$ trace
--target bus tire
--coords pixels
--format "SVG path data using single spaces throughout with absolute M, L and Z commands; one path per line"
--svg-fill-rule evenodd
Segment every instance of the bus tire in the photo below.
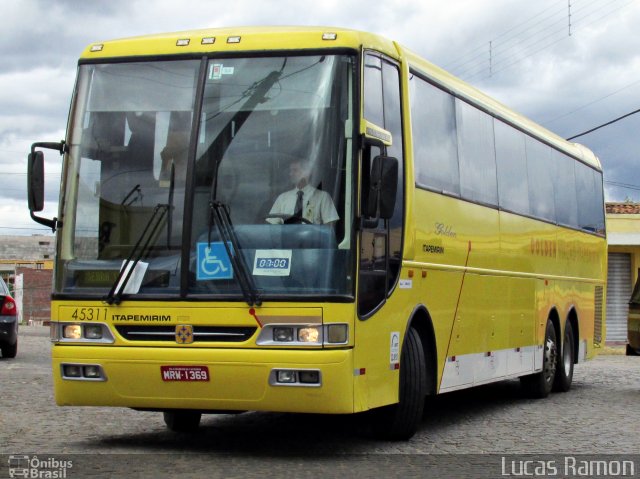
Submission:
M 560 392 L 565 392 L 569 391 L 571 387 L 574 367 L 574 341 L 573 328 L 571 322 L 567 320 L 565 327 L 564 339 L 562 345 L 562 356 L 559 358 L 556 371 L 553 387 L 553 391 Z
M 640 350 L 634 348 L 629 344 L 627 344 L 626 347 L 626 356 L 640 356 Z
M 163 412 L 164 420 L 166 425 L 171 431 L 178 432 L 193 432 L 198 429 L 201 418 L 201 413 L 196 411 L 188 410 L 171 410 Z
M 557 351 L 557 337 L 555 329 L 551 321 L 547 321 L 545 336 L 542 371 L 532 375 L 521 377 L 521 384 L 527 395 L 533 398 L 544 398 L 548 396 L 552 389 L 556 373 L 558 356 Z
M 418 332 L 413 328 L 409 328 L 401 353 L 400 372 L 399 403 L 380 408 L 374 411 L 373 422 L 374 435 L 378 438 L 388 440 L 409 440 L 417 430 L 422 418 L 426 393 L 427 375 L 427 369 L 422 342 Z

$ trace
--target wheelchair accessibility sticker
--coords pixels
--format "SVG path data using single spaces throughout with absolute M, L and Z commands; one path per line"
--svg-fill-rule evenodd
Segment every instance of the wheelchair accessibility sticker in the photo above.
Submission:
M 233 278 L 233 270 L 230 259 L 227 253 L 225 246 L 222 242 L 213 242 L 210 244 L 206 242 L 197 243 L 197 280 L 208 280 L 229 279 Z M 233 247 L 229 244 L 230 249 Z

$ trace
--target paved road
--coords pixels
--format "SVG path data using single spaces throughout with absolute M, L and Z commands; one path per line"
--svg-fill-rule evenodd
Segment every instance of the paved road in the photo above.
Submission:
M 104 408 L 60 408 L 53 402 L 48 328 L 22 327 L 17 359 L 0 359 L 0 478 L 9 477 L 9 457 L 27 456 L 36 469 L 59 473 L 58 477 L 110 477 L 123 474 L 138 477 L 340 477 L 356 473 L 361 477 L 434 477 L 498 477 L 518 471 L 520 457 L 543 461 L 561 461 L 579 454 L 615 454 L 615 460 L 626 458 L 634 462 L 636 476 L 640 475 L 639 437 L 640 423 L 640 358 L 603 354 L 595 360 L 576 366 L 573 387 L 569 393 L 552 395 L 544 400 L 529 400 L 522 395 L 517 380 L 439 396 L 430 401 L 420 431 L 411 441 L 400 443 L 377 441 L 370 438 L 360 417 L 249 413 L 234 416 L 212 415 L 203 417 L 200 430 L 192 435 L 173 433 L 166 429 L 160 413 Z

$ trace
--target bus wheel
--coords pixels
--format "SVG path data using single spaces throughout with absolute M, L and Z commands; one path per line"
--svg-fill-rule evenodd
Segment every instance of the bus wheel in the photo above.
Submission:
M 180 432 L 192 432 L 198 429 L 201 418 L 201 413 L 196 411 L 186 410 L 170 410 L 163 413 L 165 423 L 171 431 Z
M 376 437 L 388 440 L 408 440 L 415 434 L 422 418 L 425 403 L 427 369 L 422 342 L 419 335 L 415 329 L 410 328 L 408 332 L 402 349 L 400 367 L 400 374 L 399 403 L 373 410 L 373 430 Z
M 544 345 L 543 364 L 542 371 L 532 375 L 521 377 L 521 383 L 528 396 L 535 398 L 546 398 L 551 391 L 556 373 L 557 365 L 557 338 L 555 329 L 551 321 L 547 321 Z
M 553 386 L 553 391 L 562 392 L 567 392 L 571 388 L 574 365 L 574 337 L 571 323 L 567 320 L 565 327 L 565 332 L 562 347 L 562 358 L 558 363 Z

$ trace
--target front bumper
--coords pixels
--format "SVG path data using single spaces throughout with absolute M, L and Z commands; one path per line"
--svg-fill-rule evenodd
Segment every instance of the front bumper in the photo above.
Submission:
M 353 375 L 353 357 L 351 349 L 320 350 L 301 350 L 180 348 L 177 355 L 176 348 L 55 345 L 52 349 L 52 362 L 56 403 L 61 406 L 70 405 L 115 406 L 148 409 L 195 409 L 204 411 L 227 410 L 251 410 L 337 414 L 354 412 Z M 273 369 L 320 370 L 322 383 L 313 387 L 277 385 L 270 384 Z M 164 381 L 161 372 L 162 366 L 207 366 L 209 374 L 209 381 Z M 81 364 L 100 365 L 106 380 L 100 381 L 62 379 L 62 364 Z

